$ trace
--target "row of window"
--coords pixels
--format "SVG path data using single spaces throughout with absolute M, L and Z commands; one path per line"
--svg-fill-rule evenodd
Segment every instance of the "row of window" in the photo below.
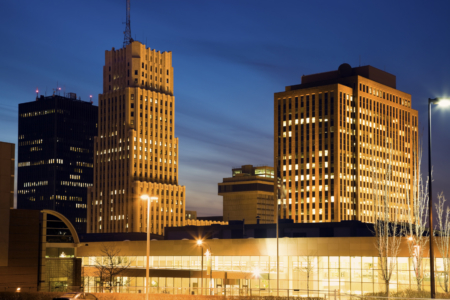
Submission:
M 393 102 L 399 104 L 403 105 L 407 107 L 411 107 L 411 104 L 409 100 L 405 99 L 403 99 L 400 97 L 384 92 L 381 90 L 370 87 L 360 83 L 359 88 L 360 91 L 388 100 Z

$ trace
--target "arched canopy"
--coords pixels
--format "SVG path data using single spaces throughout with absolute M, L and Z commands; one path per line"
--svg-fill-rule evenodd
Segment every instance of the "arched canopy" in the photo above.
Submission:
M 77 233 L 75 229 L 69 220 L 65 216 L 58 212 L 53 210 L 43 210 L 40 212 L 47 214 L 46 234 L 47 238 L 47 242 L 64 243 L 73 243 L 78 244 L 80 241 Z

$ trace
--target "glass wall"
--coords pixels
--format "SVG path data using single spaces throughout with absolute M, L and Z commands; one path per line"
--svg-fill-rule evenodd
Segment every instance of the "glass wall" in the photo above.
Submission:
M 381 270 L 379 270 L 377 257 L 324 256 L 280 256 L 280 265 L 279 269 L 280 279 L 280 289 L 295 291 L 324 291 L 357 294 L 362 294 L 378 292 L 383 292 L 385 288 Z M 277 273 L 276 256 L 212 256 L 212 271 L 219 271 L 245 273 L 235 277 L 242 278 L 235 281 L 230 285 L 240 288 L 248 288 L 264 290 L 276 289 L 276 279 Z M 152 256 L 149 267 L 157 269 L 201 270 L 201 256 Z M 400 257 L 390 283 L 390 292 L 417 288 L 413 266 L 408 257 Z M 198 278 L 152 278 L 152 286 L 160 289 L 169 288 L 193 288 L 200 287 Z M 142 278 L 123 277 L 118 285 L 136 292 L 143 289 Z M 146 257 L 140 256 L 130 256 L 125 259 L 131 263 L 130 268 L 146 268 Z M 83 266 L 94 266 L 96 262 L 96 257 L 83 257 Z M 425 267 L 423 289 L 429 290 L 429 268 Z M 216 278 L 212 284 L 211 288 L 224 287 L 221 280 Z M 439 257 L 436 261 L 437 271 L 443 271 L 443 262 Z M 204 257 L 203 269 L 207 270 L 207 258 Z M 95 286 L 95 278 L 91 278 L 90 286 Z M 429 267 L 429 260 L 424 259 L 424 265 Z M 210 287 L 209 283 L 205 278 L 204 287 Z M 437 279 L 437 290 L 440 290 L 439 285 Z

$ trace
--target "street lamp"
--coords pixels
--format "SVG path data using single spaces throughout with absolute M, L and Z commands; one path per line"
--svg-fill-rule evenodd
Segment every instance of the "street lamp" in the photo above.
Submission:
M 201 293 L 203 296 L 203 248 L 202 246 L 203 242 L 200 238 L 198 241 L 197 239 L 197 246 L 201 247 L 200 248 L 201 260 Z
M 211 248 L 208 244 L 207 246 L 207 250 L 205 253 L 205 254 L 207 257 L 207 262 L 209 259 L 210 263 L 209 269 L 210 281 L 209 285 L 210 287 L 210 294 L 211 294 L 212 274 L 212 255 Z M 207 244 L 203 242 L 204 241 L 200 239 L 198 240 L 197 241 L 197 246 L 201 247 L 201 283 L 202 295 L 203 293 L 203 244 Z M 208 270 L 208 265 L 207 268 Z
M 429 98 L 428 101 L 428 166 L 429 172 L 428 176 L 429 192 L 429 212 L 430 242 L 429 240 L 430 246 L 430 269 L 431 273 L 430 277 L 431 293 L 431 298 L 435 298 L 435 290 L 434 257 L 434 250 L 433 239 L 434 233 L 432 220 L 433 222 L 432 215 L 432 174 L 431 151 L 431 104 L 435 104 L 441 106 L 450 106 L 450 99 L 445 99 L 437 98 L 433 99 Z
M 149 272 L 150 274 L 149 267 L 150 246 L 150 208 L 151 202 L 152 200 L 156 200 L 159 198 L 155 196 L 150 196 L 146 194 L 142 194 L 144 195 L 141 195 L 141 200 L 146 200 L 147 202 L 147 246 L 146 253 L 147 251 L 146 257 L 147 255 L 146 272 L 146 287 L 145 285 L 146 291 L 146 300 L 148 300 L 149 288 Z

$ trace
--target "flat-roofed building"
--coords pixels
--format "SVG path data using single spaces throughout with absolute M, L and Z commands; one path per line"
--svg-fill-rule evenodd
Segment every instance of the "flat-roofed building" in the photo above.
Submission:
M 167 228 L 164 240 L 151 241 L 150 276 L 152 293 L 186 294 L 200 294 L 203 286 L 203 294 L 228 295 L 277 296 L 277 244 L 275 224 L 246 225 L 241 222 L 227 226 L 217 225 L 200 227 L 188 226 L 184 228 Z M 381 266 L 370 224 L 354 221 L 306 224 L 282 223 L 291 220 L 282 220 L 280 224 L 279 255 L 279 295 L 286 297 L 325 297 L 371 294 L 385 291 L 385 283 L 382 276 Z M 144 292 L 146 257 L 146 241 L 110 242 L 106 240 L 90 241 L 86 247 L 83 242 L 77 249 L 77 255 L 82 258 L 84 269 L 84 291 L 93 292 L 102 290 L 94 263 L 104 255 L 100 250 L 106 245 L 115 246 L 121 250 L 119 255 L 131 263 L 129 268 L 116 278 L 118 284 L 116 292 L 133 293 Z M 400 249 L 390 284 L 390 293 L 417 288 L 413 263 L 408 248 L 408 238 L 404 237 L 401 242 Z M 422 288 L 425 292 L 430 290 L 429 272 L 424 272 Z M 437 249 L 435 253 L 437 270 L 443 270 L 443 260 Z M 424 258 L 424 271 L 429 267 L 429 260 Z M 203 240 L 201 246 L 197 243 L 198 238 Z M 442 292 L 438 283 L 435 290 Z M 304 237 L 292 237 L 295 233 Z
M 218 184 L 218 194 L 223 196 L 223 221 L 238 220 L 245 220 L 245 224 L 268 223 L 273 223 L 275 219 L 274 184 L 274 171 L 273 167 L 263 166 L 244 165 L 243 167 L 232 168 L 232 177 L 228 178 L 223 178 L 223 182 Z
M 97 124 L 98 108 L 90 101 L 82 101 L 76 97 L 76 93 L 68 93 L 62 96 L 57 93 L 50 96 L 41 95 L 33 101 L 19 104 L 18 153 L 17 204 L 18 209 L 54 210 L 59 212 L 69 219 L 79 233 L 86 232 L 87 216 L 87 190 L 93 183 L 94 137 L 97 133 Z
M 303 76 L 301 84 L 286 87 L 285 91 L 274 94 L 274 154 L 275 168 L 286 196 L 278 200 L 281 217 L 291 219 L 295 222 L 328 222 L 348 220 L 359 220 L 365 222 L 375 222 L 377 208 L 374 200 L 373 179 L 374 170 L 381 189 L 375 192 L 381 193 L 384 188 L 383 181 L 389 168 L 392 170 L 390 181 L 393 202 L 388 205 L 396 207 L 400 221 L 405 219 L 408 212 L 407 193 L 412 194 L 411 182 L 414 177 L 414 162 L 418 148 L 418 112 L 411 108 L 411 95 L 396 89 L 396 76 L 370 66 L 366 66 L 353 68 L 347 64 L 343 64 L 335 71 Z

